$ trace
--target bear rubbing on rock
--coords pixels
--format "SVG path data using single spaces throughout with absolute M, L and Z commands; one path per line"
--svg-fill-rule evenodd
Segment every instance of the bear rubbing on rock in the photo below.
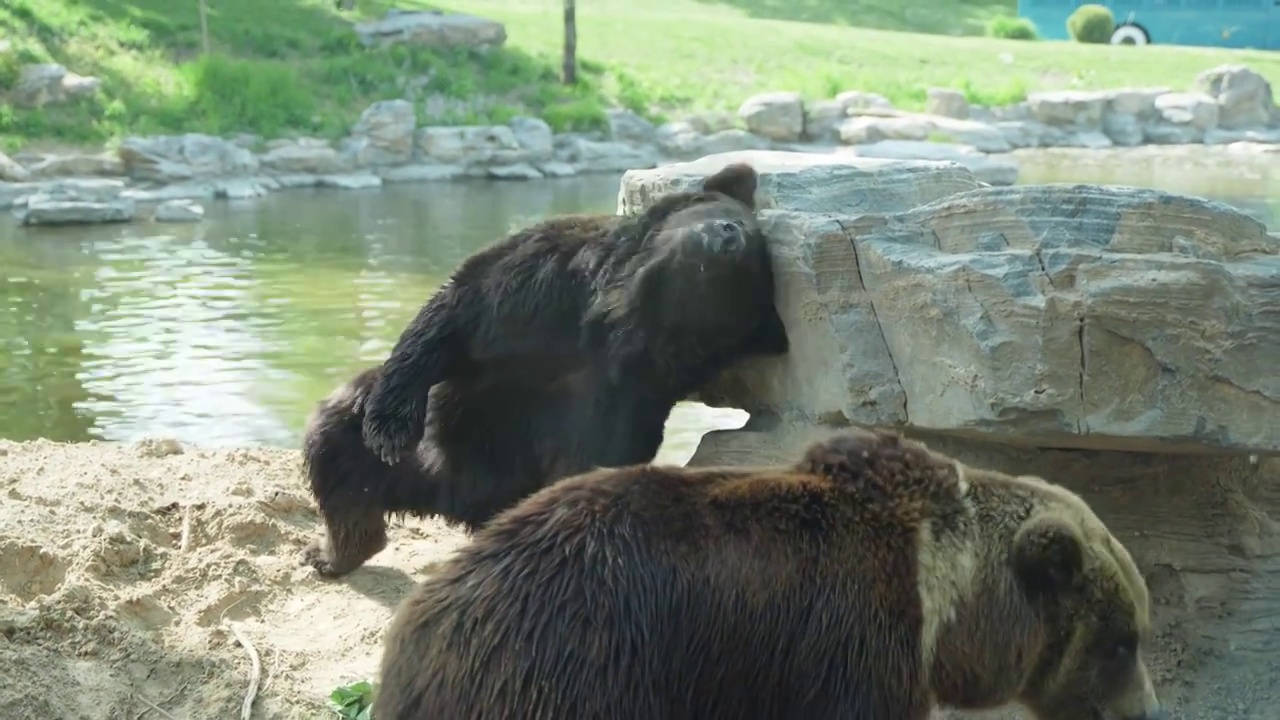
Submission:
M 557 482 L 496 517 L 402 602 L 387 630 L 373 714 L 379 720 L 580 718 L 588 720 L 925 720 L 936 706 L 984 710 L 1017 701 L 1041 720 L 1154 720 L 1164 717 L 1142 656 L 1150 634 L 1148 590 L 1129 554 L 1078 495 L 1042 480 L 971 468 L 891 433 L 852 431 L 818 442 L 790 469 L 635 467 L 596 470 Z
M 412 451 L 424 434 L 429 390 L 444 380 L 483 371 L 492 362 L 530 357 L 565 358 L 569 364 L 587 354 L 606 353 L 615 373 L 644 362 L 660 362 L 667 371 L 703 378 L 722 366 L 729 355 L 740 353 L 745 319 L 753 330 L 767 307 L 770 313 L 766 351 L 785 353 L 785 336 L 774 308 L 767 247 L 754 215 L 758 175 L 752 166 L 734 162 L 706 180 L 701 192 L 670 193 L 638 216 L 580 215 L 550 219 L 469 257 L 412 320 L 395 345 L 366 404 L 363 431 L 365 443 L 389 464 Z M 769 275 L 767 287 L 753 280 Z
M 701 191 L 668 194 L 639 216 L 572 216 L 546 220 L 470 257 L 409 325 L 389 359 L 380 367 L 367 369 L 323 400 L 309 418 L 302 445 L 306 472 L 326 526 L 325 538 L 308 546 L 302 557 L 324 577 L 336 577 L 354 570 L 386 546 L 386 514 L 437 515 L 472 529 L 555 479 L 597 468 L 652 461 L 663 439 L 664 424 L 672 408 L 729 365 L 746 355 L 786 353 L 789 341 L 774 304 L 774 283 L 766 241 L 754 215 L 757 174 L 749 165 L 732 164 L 707 179 Z M 373 447 L 364 444 L 372 426 Z M 399 457 L 404 442 L 411 452 Z

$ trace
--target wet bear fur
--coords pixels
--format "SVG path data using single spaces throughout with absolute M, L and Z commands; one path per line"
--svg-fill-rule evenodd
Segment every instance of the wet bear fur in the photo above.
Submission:
M 586 354 L 594 362 L 608 362 L 615 375 L 656 362 L 654 370 L 678 374 L 674 381 L 690 386 L 746 352 L 784 353 L 788 348 L 773 302 L 773 285 L 766 244 L 754 214 L 758 174 L 749 164 L 733 163 L 707 179 L 700 191 L 667 194 L 638 216 L 575 215 L 549 219 L 469 257 L 411 321 L 392 350 L 366 404 L 363 431 L 366 444 L 389 464 L 413 450 L 425 432 L 429 390 L 441 381 L 485 372 L 495 363 L 536 358 L 543 363 L 578 364 Z
M 786 334 L 773 303 L 774 289 L 766 242 L 754 216 L 755 170 L 733 164 L 707 180 L 702 191 L 667 195 L 638 217 L 586 216 L 553 219 L 526 230 L 470 258 L 409 326 L 387 363 L 364 371 L 320 403 L 309 419 L 303 442 L 305 469 L 325 524 L 325 536 L 305 549 L 303 559 L 326 578 L 348 574 L 386 546 L 386 515 L 438 516 L 474 530 L 494 515 L 556 479 L 594 469 L 648 462 L 656 455 L 671 408 L 736 360 L 750 354 L 783 354 L 789 349 Z M 363 441 L 373 416 L 403 418 L 421 425 L 412 451 L 389 464 Z M 426 394 L 423 419 L 419 419 L 417 392 Z M 373 405 L 380 396 L 384 403 L 381 416 Z
M 404 599 L 387 631 L 373 715 L 381 720 L 527 720 L 568 717 L 595 720 L 923 720 L 939 705 L 978 710 L 1019 702 L 1041 720 L 1153 720 L 1163 716 L 1141 654 L 1150 634 L 1148 591 L 1130 556 L 1079 496 L 1042 480 L 970 468 L 895 434 L 856 430 L 813 444 L 795 466 L 775 469 L 693 469 L 653 466 L 604 469 L 562 480 L 497 516 L 435 574 Z

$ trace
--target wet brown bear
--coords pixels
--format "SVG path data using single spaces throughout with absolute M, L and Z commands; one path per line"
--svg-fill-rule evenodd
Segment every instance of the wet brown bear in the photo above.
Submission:
M 320 404 L 308 422 L 303 444 L 306 470 L 326 526 L 326 537 L 307 548 L 303 559 L 329 578 L 349 573 L 386 546 L 386 514 L 437 515 L 473 528 L 555 479 L 595 468 L 648 462 L 656 455 L 670 410 L 727 365 L 748 354 L 785 354 L 788 338 L 773 303 L 774 287 L 766 242 L 753 213 L 757 175 L 750 166 L 734 164 L 708 178 L 700 191 L 667 195 L 638 217 L 578 216 L 545 221 L 469 258 L 408 327 L 386 364 L 364 371 Z M 387 441 L 376 445 L 394 457 L 403 441 L 415 450 L 387 465 L 362 439 L 362 427 Z
M 1142 655 L 1149 633 L 1148 591 L 1130 556 L 1079 497 L 1045 481 L 970 468 L 893 434 L 852 431 L 813 445 L 795 467 L 774 469 L 690 469 L 650 466 L 595 471 L 557 482 L 492 520 L 469 544 L 403 602 L 387 631 L 374 713 L 379 720 L 580 718 L 587 720 L 924 720 L 937 705 L 979 710 L 1018 701 L 1042 720 L 1163 719 Z

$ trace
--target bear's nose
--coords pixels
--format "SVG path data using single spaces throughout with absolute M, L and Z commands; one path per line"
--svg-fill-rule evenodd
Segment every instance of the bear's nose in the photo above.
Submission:
M 713 251 L 721 253 L 735 252 L 745 246 L 745 233 L 741 224 L 733 221 L 717 221 L 713 226 L 710 239 Z

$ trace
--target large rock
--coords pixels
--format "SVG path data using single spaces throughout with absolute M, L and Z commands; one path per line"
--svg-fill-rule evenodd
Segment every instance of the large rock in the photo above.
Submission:
M 438 11 L 411 11 L 390 9 L 382 19 L 356 24 L 354 29 L 361 42 L 367 46 L 378 44 L 404 43 L 443 48 L 454 47 L 497 47 L 503 45 L 506 39 L 505 27 L 500 22 L 462 13 L 445 13 Z
M 1016 184 L 1019 171 L 1018 165 L 1011 160 L 999 157 L 993 157 L 979 151 L 972 146 L 937 142 L 898 140 L 888 140 L 870 144 L 854 146 L 851 151 L 862 157 L 941 161 L 955 162 L 966 167 L 981 181 L 992 185 L 1003 186 Z
M 164 182 L 171 182 L 201 178 L 240 177 L 256 174 L 260 164 L 252 152 L 233 143 L 216 137 L 195 133 L 175 136 L 131 137 L 125 139 L 118 150 L 127 174 L 134 179 Z
M 621 172 L 633 169 L 652 168 L 659 162 L 656 153 L 648 146 L 616 141 L 599 141 L 576 135 L 566 134 L 556 138 L 556 149 L 555 158 L 557 162 L 566 164 L 572 168 L 572 174 L 603 173 Z
M 939 88 L 929 88 L 927 94 L 925 112 L 929 114 L 957 119 L 966 120 L 970 118 L 970 106 L 963 92 L 951 89 Z
M 772 147 L 772 141 L 741 129 L 734 128 L 719 130 L 706 134 L 698 123 L 690 120 L 667 123 L 657 128 L 654 138 L 655 143 L 662 152 L 675 159 L 688 160 L 728 152 L 768 149 Z
M 825 200 L 815 212 L 768 219 L 780 279 L 777 302 L 794 344 L 788 359 L 747 361 L 699 394 L 702 400 L 809 423 L 832 421 L 891 425 L 1040 446 L 1165 451 L 1280 452 L 1280 242 L 1256 221 L 1226 205 L 1157 191 L 1115 187 L 1057 185 L 978 189 L 907 211 L 840 217 L 847 205 L 820 183 L 812 187 Z M 865 203 L 863 209 L 889 208 L 889 204 Z
M 1229 130 L 1264 127 L 1268 125 L 1275 107 L 1270 84 L 1264 77 L 1243 65 L 1223 65 L 1202 72 L 1196 77 L 1195 87 L 1198 92 L 1214 99 L 1219 109 L 1219 127 Z
M 120 180 L 94 179 L 58 181 L 46 184 L 38 191 L 24 198 L 15 209 L 15 214 L 22 225 L 65 225 L 125 222 L 133 220 L 137 214 L 135 201 L 122 195 L 126 185 Z
M 738 114 L 750 132 L 775 141 L 789 142 L 801 140 L 804 130 L 804 105 L 801 95 L 795 92 L 774 92 L 756 95 L 749 98 L 739 107 Z
M 970 171 L 955 163 L 861 158 L 845 153 L 826 154 L 777 151 L 736 151 L 706 156 L 697 160 L 626 172 L 622 177 L 617 212 L 624 214 L 637 213 L 661 195 L 697 188 L 712 173 L 733 162 L 748 162 L 761 174 L 756 198 L 757 206 L 763 209 L 821 213 L 827 212 L 846 213 L 864 212 L 872 208 L 905 209 L 956 193 L 978 187 L 979 183 Z
M 807 140 L 825 143 L 833 143 L 839 141 L 838 126 L 847 118 L 847 110 L 844 104 L 835 100 L 823 100 L 806 104 L 804 119 L 804 135 Z
M 310 138 L 304 138 L 297 140 L 283 140 L 270 143 L 266 152 L 259 156 L 260 167 L 265 172 L 272 175 L 314 174 L 318 175 L 339 173 L 348 167 L 344 159 L 332 146 L 322 140 Z
M 634 143 L 647 143 L 652 141 L 656 129 L 653 123 L 630 110 L 624 109 L 611 109 L 606 111 L 609 127 L 609 138 L 614 141 Z
M 125 174 L 125 165 L 117 153 L 109 151 L 94 153 L 47 154 L 28 166 L 31 176 L 41 178 L 76 177 L 90 177 L 94 176 L 107 177 L 121 176 Z
M 482 167 L 537 162 L 549 159 L 552 152 L 550 127 L 541 120 L 521 117 L 514 119 L 509 125 L 479 126 L 430 126 L 417 130 L 416 143 L 418 152 L 433 163 L 466 167 Z
M 203 219 L 205 213 L 204 206 L 192 199 L 173 199 L 164 201 L 158 204 L 154 211 L 153 218 L 155 222 L 166 223 L 177 223 L 198 222 Z
M 406 100 L 397 99 L 376 102 L 365 109 L 344 143 L 344 151 L 353 158 L 357 166 L 382 166 L 403 164 L 411 158 L 414 150 L 416 119 L 413 104 Z
M 9 182 L 20 183 L 29 181 L 33 174 L 25 167 L 2 152 L 0 152 L 0 181 Z
M 981 122 L 957 119 L 935 115 L 899 113 L 895 115 L 858 115 L 843 121 L 838 127 L 839 139 L 846 144 L 866 144 L 889 140 L 922 141 L 928 139 L 943 140 L 970 145 L 983 152 L 1007 152 L 1013 148 L 1000 128 Z
M 19 76 L 14 86 L 8 93 L 8 97 L 17 105 L 28 107 L 41 107 L 48 104 L 59 104 L 81 96 L 91 95 L 97 92 L 101 85 L 101 80 L 95 77 L 79 75 L 56 63 L 24 64 L 19 71 Z
M 1065 126 L 1075 128 L 1095 128 L 1099 126 L 1104 112 L 1111 98 L 1111 93 L 1095 91 L 1048 91 L 1030 93 L 1027 102 L 1032 119 L 1048 125 Z

